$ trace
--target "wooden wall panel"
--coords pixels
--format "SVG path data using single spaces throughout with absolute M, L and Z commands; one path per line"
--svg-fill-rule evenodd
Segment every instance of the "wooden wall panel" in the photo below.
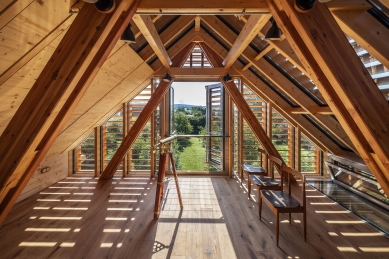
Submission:
M 133 70 L 131 74 L 105 94 L 101 99 L 95 99 L 95 103 L 89 105 L 91 105 L 84 114 L 79 114 L 75 121 L 64 130 L 57 138 L 48 154 L 50 156 L 64 152 L 76 147 L 82 140 L 86 138 L 93 129 L 95 127 L 100 125 L 119 109 L 122 103 L 129 101 L 134 97 L 150 82 L 149 78 L 155 72 L 145 63 L 143 63 Z M 76 111 L 80 109 L 85 109 L 82 99 L 80 103 L 75 110 Z M 87 90 L 93 93 L 93 90 L 89 89 Z M 89 93 L 87 92 L 84 97 Z
M 9 22 L 0 32 L 2 39 L 0 42 L 0 55 L 2 58 L 0 65 L 0 73 L 2 73 L 20 58 L 48 34 L 66 18 L 69 14 L 69 3 L 65 1 L 34 1 L 26 8 Z
M 68 176 L 68 152 L 60 155 L 49 157 L 44 158 L 38 167 L 34 174 L 29 181 L 27 185 L 17 200 L 17 202 L 23 200 L 57 182 L 63 179 Z M 41 169 L 45 167 L 50 167 L 50 171 L 46 173 L 42 173 Z
M 12 0 L 4 0 L 0 1 L 0 12 L 4 10 L 4 9 L 8 7 L 8 5 L 9 5 L 14 1 Z
M 32 59 L 9 79 L 5 83 L 0 86 L 0 136 L 4 130 L 24 99 L 28 92 L 34 84 L 36 79 L 39 75 L 50 58 L 65 34 L 66 30 L 62 33 L 53 41 L 47 46 L 37 55 Z

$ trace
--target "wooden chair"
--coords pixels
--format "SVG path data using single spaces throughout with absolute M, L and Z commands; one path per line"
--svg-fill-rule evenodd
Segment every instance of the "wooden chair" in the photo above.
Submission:
M 250 176 L 253 175 L 265 175 L 267 174 L 265 169 L 263 167 L 259 166 L 255 166 L 248 164 L 242 164 L 241 177 L 241 184 L 243 184 L 244 176 L 245 173 L 248 179 L 248 187 L 247 185 L 248 191 L 248 196 L 250 199 L 251 191 L 251 183 Z M 267 151 L 262 149 L 258 148 L 258 151 L 262 154 L 260 155 L 265 154 L 266 160 L 264 161 L 267 161 L 268 154 Z
M 256 175 L 251 175 L 250 177 L 251 181 L 254 185 L 258 192 L 258 198 L 259 217 L 261 221 L 262 200 L 261 191 L 262 190 L 278 190 L 282 191 L 283 185 L 283 179 L 282 175 L 284 164 L 282 160 L 274 156 L 270 155 L 268 155 L 268 161 L 270 164 L 269 168 L 270 172 L 270 176 Z M 280 184 L 274 177 L 274 166 L 278 166 L 278 170 L 280 173 Z
M 263 197 L 263 201 L 267 204 L 276 217 L 276 233 L 277 247 L 279 242 L 279 213 L 289 213 L 289 222 L 291 225 L 291 213 L 303 213 L 304 240 L 306 241 L 306 222 L 307 224 L 306 215 L 306 204 L 305 183 L 305 179 L 304 175 L 300 172 L 296 170 L 286 166 L 284 166 L 283 170 L 283 174 L 287 173 L 288 177 L 288 192 L 280 190 L 261 190 L 261 196 Z M 299 195 L 302 195 L 302 204 L 296 199 L 296 195 L 292 196 L 291 186 L 292 175 L 295 179 L 299 179 L 303 182 L 294 182 L 300 186 L 296 190 L 302 190 Z M 283 177 L 281 175 L 281 180 Z

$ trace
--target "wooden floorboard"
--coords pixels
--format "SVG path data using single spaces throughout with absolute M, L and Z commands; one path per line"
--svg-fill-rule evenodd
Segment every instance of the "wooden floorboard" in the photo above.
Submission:
M 200 177 L 179 176 L 184 208 L 181 212 L 174 181 L 167 181 L 161 215 L 158 221 L 153 220 L 153 214 L 156 180 L 144 175 L 135 175 L 124 179 L 116 177 L 107 181 L 99 181 L 91 177 L 70 177 L 59 182 L 15 205 L 0 230 L 0 258 L 155 258 L 169 258 L 173 259 L 194 258 L 351 258 L 389 258 L 389 240 L 378 232 L 315 190 L 307 187 L 308 215 L 307 242 L 303 242 L 302 215 L 292 215 L 292 225 L 287 222 L 287 215 L 281 215 L 280 234 L 280 245 L 276 247 L 274 216 L 264 203 L 262 222 L 258 218 L 256 191 L 252 191 L 252 201 L 247 198 L 246 180 L 242 186 L 237 178 L 198 176 Z

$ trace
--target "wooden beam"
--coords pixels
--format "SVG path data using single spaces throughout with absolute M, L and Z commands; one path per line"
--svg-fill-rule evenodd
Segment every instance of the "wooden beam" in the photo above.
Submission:
M 120 146 L 112 158 L 110 162 L 104 171 L 101 175 L 99 179 L 107 180 L 112 178 L 123 159 L 135 141 L 152 114 L 159 104 L 162 99 L 165 95 L 169 88 L 172 82 L 166 82 L 162 80 L 161 81 L 154 93 L 151 96 L 148 102 L 143 109 L 138 118 L 133 125 Z
M 12 207 L 15 201 L 42 160 L 68 118 L 121 35 L 136 9 L 138 1 L 122 1 L 113 12 L 107 15 L 98 12 L 93 5 L 86 5 L 81 11 L 73 23 L 62 41 L 30 91 L 0 138 L 0 168 L 5 171 L 0 176 L 0 223 L 2 222 Z
M 229 70 L 225 70 L 225 69 L 221 67 L 213 68 L 190 68 L 172 67 L 169 69 L 162 69 L 153 74 L 159 76 L 163 76 L 168 72 L 177 79 L 180 78 L 219 78 L 221 74 L 222 75 L 226 74 L 227 72 L 232 76 L 237 76 L 238 74 L 235 70 L 231 69 Z
M 319 3 L 306 15 L 295 12 L 292 1 L 287 0 L 283 1 L 284 12 L 279 11 L 270 0 L 267 0 L 271 13 L 285 34 L 309 73 L 317 84 L 323 96 L 347 133 L 361 156 L 377 179 L 386 194 L 389 195 L 389 144 L 389 124 L 389 105 L 371 78 L 369 73 L 360 61 L 358 57 L 329 11 L 323 4 Z
M 322 107 L 318 106 L 313 108 L 309 111 L 308 111 L 302 107 L 295 108 L 295 107 L 290 108 L 290 109 L 286 111 L 293 114 L 317 114 L 328 115 L 332 115 L 334 114 L 330 108 L 331 107 Z
M 272 44 L 267 45 L 264 49 L 263 48 L 260 52 L 254 59 L 254 60 L 258 61 L 260 59 L 265 55 L 271 50 L 273 49 L 273 48 Z
M 155 53 L 161 61 L 165 68 L 170 68 L 171 62 L 170 57 L 169 57 L 158 33 L 149 15 L 134 15 L 133 20 L 136 24 L 148 42 Z
M 288 79 L 276 68 L 267 61 L 262 59 L 256 61 L 257 52 L 249 46 L 243 51 L 242 56 L 256 68 L 259 72 L 265 76 L 267 80 L 283 91 L 287 95 L 297 104 L 302 107 L 308 112 L 317 110 L 316 109 L 320 107 L 308 96 Z M 340 126 L 339 122 L 329 116 L 325 116 L 315 113 L 311 113 L 316 120 L 342 143 L 349 148 L 355 150 L 351 141 L 344 130 Z M 204 20 L 223 40 L 232 45 L 236 38 L 236 34 L 223 23 L 218 22 L 216 18 L 205 17 Z M 242 72 L 244 72 L 244 66 Z
M 341 150 L 336 144 L 313 125 L 300 115 L 290 114 L 284 112 L 292 107 L 275 92 L 270 88 L 260 79 L 250 71 L 247 70 L 242 73 L 243 64 L 236 62 L 233 66 L 234 69 L 241 74 L 243 80 L 253 91 L 265 101 L 273 104 L 280 114 L 295 126 L 299 125 L 302 131 L 306 135 L 318 146 L 325 151 L 329 151 L 337 155 Z M 222 59 L 227 55 L 227 51 L 211 36 L 205 32 L 201 32 L 199 34 L 204 41 L 203 45 L 214 50 Z M 219 65 L 222 65 L 221 60 Z
M 198 15 L 195 19 L 195 31 L 198 32 L 200 31 L 200 20 L 201 20 L 199 16 Z
M 265 15 L 251 15 L 233 44 L 223 63 L 225 69 L 229 69 L 232 65 L 237 59 L 258 33 L 268 21 L 271 16 L 263 14 Z
M 224 86 L 227 92 L 239 110 L 246 122 L 249 126 L 259 142 L 261 143 L 263 148 L 271 155 L 278 157 L 282 160 L 282 158 L 272 142 L 271 138 L 268 137 L 264 129 L 245 100 L 233 81 L 229 82 L 225 82 L 221 76 L 220 80 Z
M 196 37 L 197 39 L 197 34 L 193 29 L 186 34 L 176 43 L 168 50 L 169 56 L 173 56 L 178 54 L 178 52 L 182 54 L 181 50 L 182 50 L 188 46 L 188 44 L 191 44 Z M 152 70 L 156 71 L 161 68 L 162 64 L 160 61 L 161 60 L 157 60 L 151 64 Z M 175 59 L 174 58 L 174 64 L 172 65 L 180 64 L 179 60 Z M 186 58 L 188 56 L 181 56 L 182 58 Z M 185 60 L 181 60 L 182 63 Z
M 381 62 L 386 68 L 389 68 L 389 50 L 388 46 L 389 38 L 389 30 L 381 23 L 370 14 L 366 12 L 354 11 L 334 11 L 332 13 L 343 32 L 352 38 L 370 54 L 375 58 Z
M 332 11 L 343 10 L 353 10 L 366 11 L 372 7 L 370 3 L 368 1 L 364 0 L 330 0 L 332 1 L 325 2 L 325 4 L 328 8 L 328 9 Z
M 269 12 L 267 6 L 264 0 L 253 1 L 251 0 L 227 0 L 221 1 L 207 0 L 185 1 L 167 0 L 163 1 L 157 0 L 142 0 L 138 8 L 137 13 L 140 14 L 241 14 L 244 12 L 248 14 Z
M 168 44 L 174 39 L 194 21 L 195 17 L 196 16 L 188 15 L 182 15 L 170 25 L 168 30 L 165 30 L 159 35 L 162 42 L 165 47 Z M 146 62 L 152 58 L 155 54 L 155 53 L 151 45 L 149 45 L 139 52 L 139 54 Z

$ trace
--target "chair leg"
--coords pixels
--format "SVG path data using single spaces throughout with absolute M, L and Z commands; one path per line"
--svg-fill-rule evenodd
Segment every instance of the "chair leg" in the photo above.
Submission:
M 262 203 L 262 199 L 259 187 L 258 190 L 258 202 L 259 218 L 261 222 L 261 217 Z
M 241 181 L 241 185 L 243 185 L 243 181 L 244 177 L 243 174 L 243 170 L 242 168 L 240 175 Z
M 291 224 L 291 213 L 289 213 L 289 224 Z
M 303 217 L 304 231 L 304 240 L 306 243 L 306 227 L 307 223 L 306 216 L 306 212 L 303 213 Z
M 276 241 L 278 247 L 279 241 L 279 213 L 277 210 L 276 215 Z
M 250 198 L 251 192 L 251 180 L 249 175 L 248 178 L 248 184 L 247 182 L 248 186 L 247 189 L 248 187 L 248 197 L 250 200 L 251 196 Z

